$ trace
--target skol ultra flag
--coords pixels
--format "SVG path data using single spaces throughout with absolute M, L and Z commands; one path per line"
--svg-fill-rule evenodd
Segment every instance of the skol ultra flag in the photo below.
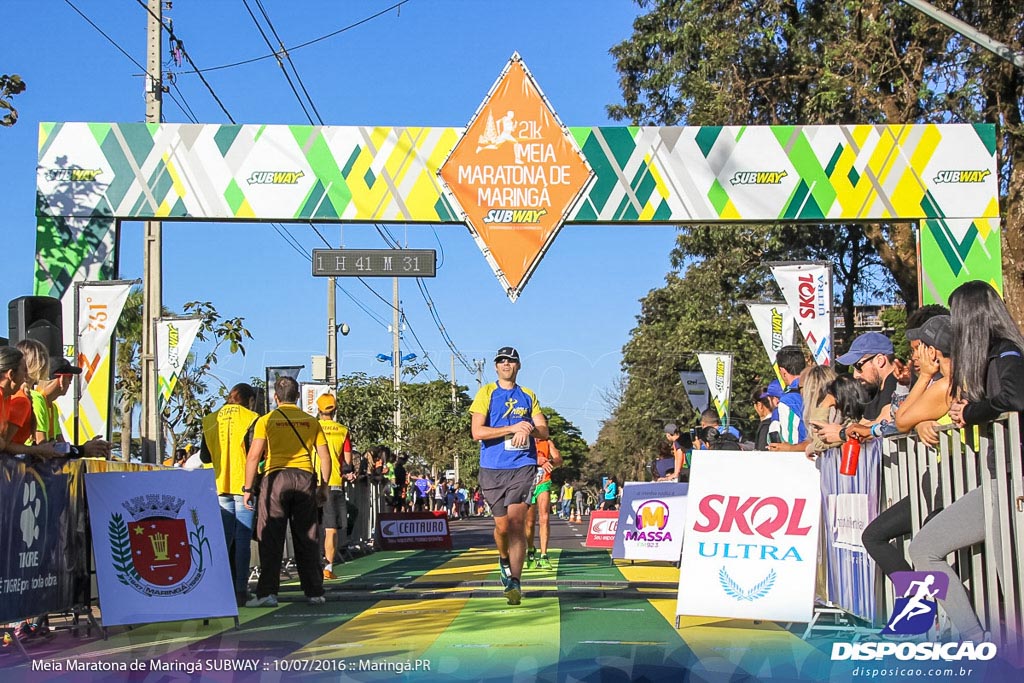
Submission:
M 832 280 L 830 267 L 826 264 L 806 262 L 771 264 L 772 272 L 787 304 L 794 313 L 797 324 L 817 364 L 822 365 L 830 365 L 832 361 Z

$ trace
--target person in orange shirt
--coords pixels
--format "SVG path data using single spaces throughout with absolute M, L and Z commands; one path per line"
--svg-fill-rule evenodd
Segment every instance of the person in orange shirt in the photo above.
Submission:
M 563 460 L 561 454 L 550 439 L 537 439 L 537 470 L 535 486 L 527 513 L 526 529 L 528 548 L 526 568 L 552 569 L 547 553 L 550 530 L 550 502 L 552 486 L 551 473 L 553 469 L 562 465 Z M 535 519 L 540 526 L 540 554 L 538 558 L 534 545 L 535 531 Z
M 26 445 L 26 441 L 34 442 L 35 428 L 31 400 L 25 392 L 28 375 L 27 363 L 24 353 L 16 347 L 0 347 L 0 452 L 16 455 L 31 455 L 43 457 L 56 457 L 58 454 L 52 445 Z M 34 366 L 34 372 L 38 373 L 39 369 Z

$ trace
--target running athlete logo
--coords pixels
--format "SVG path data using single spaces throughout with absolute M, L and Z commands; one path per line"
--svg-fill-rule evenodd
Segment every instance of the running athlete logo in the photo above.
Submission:
M 526 407 L 516 407 L 518 402 L 516 398 L 510 398 L 505 402 L 506 412 L 500 417 L 503 419 L 509 417 L 510 415 L 514 417 L 524 417 L 526 414 Z
M 926 633 L 933 626 L 937 608 L 936 599 L 945 599 L 948 588 L 949 578 L 946 574 L 931 572 L 896 572 L 891 576 L 897 596 L 892 616 L 881 633 L 887 634 L 917 635 Z

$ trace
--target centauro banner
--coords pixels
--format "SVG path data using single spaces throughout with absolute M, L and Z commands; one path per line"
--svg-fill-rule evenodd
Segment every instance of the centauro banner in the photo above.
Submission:
M 729 425 L 730 402 L 733 354 L 726 352 L 701 352 L 696 354 L 705 378 L 709 387 L 712 400 L 723 425 Z
M 206 469 L 190 470 L 168 469 L 152 472 L 87 473 L 85 479 L 100 601 L 103 605 L 103 623 L 108 626 L 229 616 L 237 616 L 237 612 L 213 470 Z
M 789 307 L 781 303 L 768 303 L 764 304 L 748 303 L 747 306 L 773 368 L 780 382 L 783 382 L 776 361 L 777 352 L 784 346 L 793 342 L 794 318 Z
M 110 436 L 109 420 L 112 396 L 111 387 L 111 339 L 133 283 L 125 281 L 76 282 L 75 295 L 77 330 L 74 341 L 74 363 L 82 369 L 74 395 L 66 395 L 57 399 L 56 404 L 61 416 L 62 431 L 71 443 L 82 443 L 96 436 Z M 74 434 L 77 417 L 78 433 Z
M 159 404 L 161 410 L 170 398 L 177 383 L 179 375 L 201 326 L 202 321 L 198 318 L 159 319 L 156 324 L 156 340 Z
M 770 452 L 716 451 L 712 457 L 694 458 L 690 472 L 687 513 L 676 614 L 786 622 L 810 622 L 813 612 L 820 509 L 820 477 L 813 463 L 791 453 Z
M 832 341 L 833 337 L 832 318 L 832 284 L 831 269 L 828 264 L 804 262 L 770 264 L 772 273 L 790 309 L 795 312 L 796 321 L 817 365 L 831 365 L 833 353 Z

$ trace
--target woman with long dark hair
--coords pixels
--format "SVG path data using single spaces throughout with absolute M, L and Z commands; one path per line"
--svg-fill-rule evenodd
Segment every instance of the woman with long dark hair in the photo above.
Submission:
M 950 389 L 954 398 L 948 411 L 953 424 L 960 427 L 990 422 L 1006 411 L 1018 412 L 1024 409 L 1024 338 L 996 291 L 984 281 L 971 281 L 954 290 L 949 300 L 952 329 Z M 960 498 L 932 519 L 913 540 L 908 550 L 916 570 L 945 573 L 949 578 L 949 586 L 944 604 L 947 613 L 963 640 L 981 641 L 984 636 L 984 630 L 971 604 L 963 585 L 946 560 L 950 553 L 983 541 L 993 543 L 996 557 L 1001 553 L 999 532 L 987 534 L 982 488 L 977 487 Z M 997 505 L 1000 492 L 994 486 L 993 506 Z M 988 456 L 992 472 L 994 455 L 991 451 Z

